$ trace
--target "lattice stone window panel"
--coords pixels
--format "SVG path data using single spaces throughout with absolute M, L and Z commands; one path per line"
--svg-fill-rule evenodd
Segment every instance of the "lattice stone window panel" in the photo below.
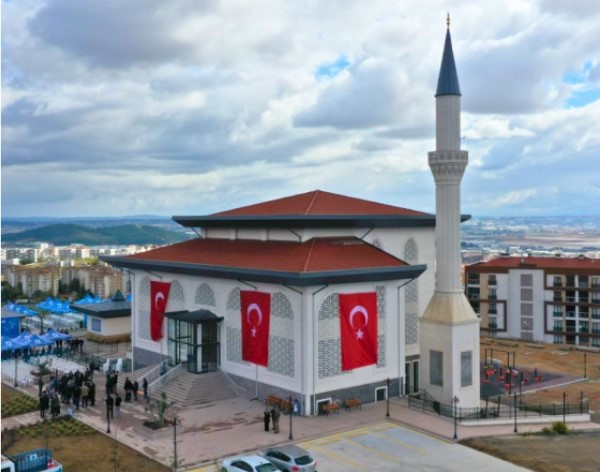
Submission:
M 386 336 L 384 328 L 385 326 L 385 316 L 386 312 L 385 303 L 385 286 L 383 285 L 376 286 L 378 318 L 378 350 L 377 367 L 385 367 L 386 363 Z
M 176 280 L 171 283 L 167 305 L 166 310 L 168 312 L 181 311 L 185 309 L 185 299 L 183 287 L 182 288 L 181 284 Z
M 418 343 L 418 282 L 414 280 L 406 285 L 405 290 L 405 341 L 406 345 L 409 345 Z M 404 249 L 404 261 L 410 264 L 414 264 L 418 262 L 418 249 L 415 240 L 411 238 L 406 243 Z
M 214 307 L 216 306 L 214 293 L 208 284 L 204 283 L 197 288 L 195 296 L 195 305 L 201 305 Z
M 291 377 L 295 377 L 295 359 L 294 338 L 293 334 L 294 328 L 294 315 L 292 306 L 286 295 L 280 292 L 275 292 L 271 298 L 271 308 L 269 350 L 268 370 L 280 374 Z
M 320 379 L 345 374 L 341 369 L 341 348 L 339 310 L 339 297 L 338 293 L 332 293 L 325 299 L 321 305 L 318 316 L 318 374 Z
M 140 280 L 138 291 L 138 299 L 135 301 L 138 308 L 137 330 L 137 334 L 140 339 L 151 340 L 150 323 L 150 281 L 148 277 L 145 277 Z
M 226 357 L 228 361 L 250 366 L 251 364 L 242 360 L 241 343 L 241 330 L 240 301 L 240 288 L 234 288 L 229 294 L 227 299 L 225 320 L 226 324 Z

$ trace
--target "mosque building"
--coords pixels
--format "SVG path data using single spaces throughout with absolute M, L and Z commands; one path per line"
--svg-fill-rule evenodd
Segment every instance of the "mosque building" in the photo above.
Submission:
M 479 386 L 479 323 L 460 286 L 460 181 L 467 163 L 467 153 L 460 150 L 460 92 L 448 30 L 437 90 L 437 145 L 429 160 L 437 187 L 436 215 L 317 190 L 204 216 L 174 216 L 175 222 L 199 234 L 192 240 L 125 257 L 102 257 L 111 265 L 129 270 L 132 282 L 132 356 L 135 369 L 165 361 L 199 374 L 216 370 L 261 399 L 273 395 L 299 399 L 303 414 L 318 414 L 322 405 L 336 399 L 359 398 L 365 403 L 426 389 L 437 399 L 446 403 L 458 395 L 462 406 L 472 406 Z

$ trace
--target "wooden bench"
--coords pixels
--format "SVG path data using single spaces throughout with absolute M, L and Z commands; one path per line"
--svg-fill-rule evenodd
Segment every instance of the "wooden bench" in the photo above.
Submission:
M 362 409 L 362 403 L 360 399 L 346 399 L 344 403 L 345 403 L 346 412 L 347 411 L 348 411 L 352 408 L 357 408 Z
M 322 411 L 326 413 L 327 417 L 328 416 L 330 412 L 335 412 L 339 414 L 339 404 L 337 403 L 330 403 L 322 405 Z
M 266 401 L 267 405 L 270 406 L 280 406 L 283 400 L 282 398 L 275 395 L 269 395 Z
M 272 407 L 277 406 L 282 410 L 285 415 L 290 411 L 292 406 L 289 400 L 279 397 L 275 395 L 268 395 L 266 402 L 267 406 L 271 406 Z

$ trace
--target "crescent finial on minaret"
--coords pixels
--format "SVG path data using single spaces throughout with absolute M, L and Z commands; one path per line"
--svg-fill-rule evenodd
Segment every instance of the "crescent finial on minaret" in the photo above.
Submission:
M 450 24 L 450 15 L 448 11 L 447 16 L 447 17 L 446 21 L 448 30 L 449 30 Z

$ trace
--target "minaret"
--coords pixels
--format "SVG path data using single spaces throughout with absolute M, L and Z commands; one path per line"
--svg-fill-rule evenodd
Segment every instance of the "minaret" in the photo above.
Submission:
M 465 296 L 461 286 L 460 223 L 460 184 L 468 162 L 468 152 L 460 150 L 460 127 L 461 95 L 452 48 L 450 33 L 450 21 L 448 16 L 446 38 L 436 92 L 436 151 L 429 153 L 429 163 L 436 186 L 436 286 L 434 294 L 420 321 L 420 375 L 422 388 L 440 403 L 449 404 L 455 399 L 459 400 L 458 407 L 478 407 L 480 383 L 479 348 L 479 320 Z

